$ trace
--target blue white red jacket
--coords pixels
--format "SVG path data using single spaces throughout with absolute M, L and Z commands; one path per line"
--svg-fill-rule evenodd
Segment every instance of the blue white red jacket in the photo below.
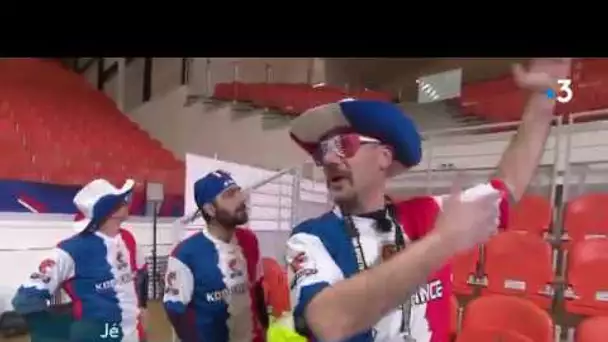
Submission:
M 315 296 L 325 288 L 359 272 L 357 258 L 352 240 L 345 228 L 342 216 L 338 208 L 321 216 L 306 221 L 295 227 L 287 244 L 288 277 L 291 289 L 291 298 L 296 326 L 300 323 L 306 307 Z M 347 342 L 403 341 L 400 328 L 403 319 L 409 315 L 409 332 L 416 342 L 449 342 L 450 316 L 450 297 L 452 293 L 451 278 L 452 274 L 450 266 L 446 265 L 428 278 L 427 283 L 420 286 L 417 292 L 412 294 L 408 307 L 409 312 L 406 316 L 400 308 L 396 308 L 385 316 L 372 328 L 348 339 Z M 426 196 L 395 203 L 396 215 L 406 241 L 414 241 L 423 237 L 433 228 L 436 218 L 441 210 L 444 196 Z M 353 216 L 353 222 L 360 234 L 360 240 L 364 256 L 370 266 L 376 265 L 389 257 L 395 249 L 395 224 L 390 232 L 382 232 L 375 228 L 373 218 Z M 496 225 L 500 228 L 506 227 L 509 207 L 507 190 L 503 182 L 496 180 L 465 190 L 463 200 L 472 199 L 481 193 L 496 190 L 502 194 L 496 205 Z
M 182 241 L 174 250 L 169 258 L 165 282 L 164 306 L 178 336 L 184 342 L 196 342 L 200 341 L 213 342 L 260 342 L 265 340 L 263 327 L 264 313 L 260 309 L 260 299 L 263 302 L 261 261 L 257 238 L 250 229 L 237 228 L 231 242 L 224 242 L 214 237 L 205 230 L 198 232 Z
M 138 251 L 135 239 L 129 231 L 122 229 L 118 235 L 111 237 L 99 232 L 77 234 L 59 243 L 39 265 L 29 278 L 18 290 L 13 300 L 14 311 L 26 315 L 45 310 L 48 301 L 62 288 L 72 301 L 72 315 L 75 322 L 82 321 L 99 323 L 102 331 L 107 327 L 118 326 L 125 341 L 143 340 L 144 331 L 140 321 L 140 305 L 135 280 L 137 273 L 145 268 L 145 257 Z

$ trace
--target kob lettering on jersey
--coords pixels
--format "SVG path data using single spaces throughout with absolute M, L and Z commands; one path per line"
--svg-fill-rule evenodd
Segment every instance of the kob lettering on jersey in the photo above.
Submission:
M 134 273 L 128 272 L 129 273 L 124 273 L 117 278 L 111 279 L 95 284 L 96 291 L 101 292 L 109 290 L 114 288 L 119 285 L 123 285 L 132 282 L 135 277 Z
M 245 294 L 248 290 L 248 283 L 240 283 L 224 289 L 216 291 L 209 292 L 205 293 L 207 302 L 212 303 L 225 300 L 229 297 L 234 294 Z

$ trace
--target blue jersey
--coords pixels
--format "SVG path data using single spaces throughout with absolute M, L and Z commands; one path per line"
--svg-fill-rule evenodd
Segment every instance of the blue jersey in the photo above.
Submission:
M 201 341 L 210 341 L 225 342 L 229 341 L 248 342 L 264 340 L 263 331 L 258 315 L 254 288 L 258 286 L 262 276 L 260 258 L 257 239 L 251 230 L 237 228 L 233 240 L 226 242 L 216 239 L 206 231 L 199 232 L 187 238 L 176 247 L 169 259 L 165 283 L 164 305 L 177 333 L 181 340 L 190 342 Z
M 100 323 L 103 326 L 119 326 L 124 337 L 123 341 L 136 341 L 142 338 L 143 330 L 140 321 L 140 311 L 135 281 L 136 273 L 145 267 L 143 255 L 137 251 L 135 239 L 128 231 L 122 229 L 118 235 L 111 237 L 99 232 L 78 234 L 63 241 L 39 264 L 38 268 L 18 290 L 13 302 L 16 311 L 22 314 L 30 314 L 34 303 L 46 303 L 60 287 L 68 294 L 72 302 L 72 313 L 74 320 Z

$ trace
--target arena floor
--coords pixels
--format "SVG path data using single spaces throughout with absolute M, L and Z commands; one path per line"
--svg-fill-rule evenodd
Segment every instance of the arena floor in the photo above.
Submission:
M 149 304 L 148 321 L 148 329 L 149 335 L 148 342 L 168 342 L 172 341 L 172 332 L 170 324 L 166 317 L 165 313 L 160 302 L 152 302 Z M 30 342 L 29 336 L 23 336 L 21 337 L 11 338 L 7 339 L 0 337 L 0 341 L 5 342 Z

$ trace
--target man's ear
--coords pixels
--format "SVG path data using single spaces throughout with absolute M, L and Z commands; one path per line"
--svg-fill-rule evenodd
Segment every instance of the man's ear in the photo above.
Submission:
M 215 208 L 212 204 L 208 203 L 203 205 L 202 209 L 205 214 L 210 217 L 215 217 Z
M 388 170 L 388 168 L 392 165 L 393 159 L 393 153 L 391 149 L 387 147 L 383 146 L 380 150 L 379 157 L 379 163 L 382 170 Z

